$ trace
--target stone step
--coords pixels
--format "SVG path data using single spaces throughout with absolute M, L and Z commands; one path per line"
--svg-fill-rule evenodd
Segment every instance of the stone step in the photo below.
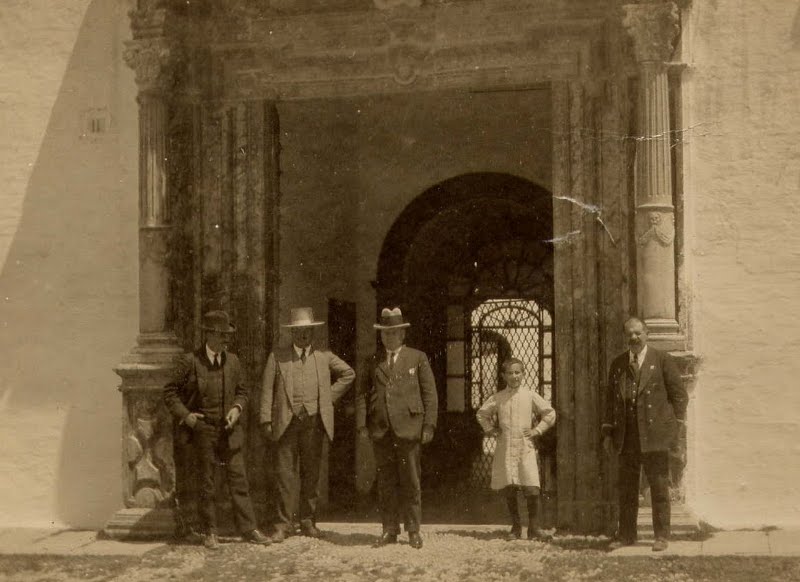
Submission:
M 683 505 L 673 505 L 671 512 L 671 532 L 674 537 L 693 537 L 699 535 L 701 531 L 699 521 L 688 508 Z M 640 507 L 638 515 L 637 526 L 640 539 L 648 539 L 653 537 L 652 514 L 652 507 Z

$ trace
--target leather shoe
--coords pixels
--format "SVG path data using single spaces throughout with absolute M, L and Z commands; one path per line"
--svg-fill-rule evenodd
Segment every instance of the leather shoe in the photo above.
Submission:
M 635 545 L 635 540 L 628 540 L 616 539 L 610 543 L 608 547 L 609 551 L 613 551 L 621 548 L 627 546 L 631 546 Z
M 270 537 L 272 543 L 281 543 L 288 537 L 286 533 L 283 528 L 277 527 Z
M 398 541 L 398 537 L 396 533 L 387 532 L 383 532 L 380 537 L 376 545 L 378 547 L 392 544 L 396 544 Z
M 522 536 L 521 531 L 521 527 L 514 525 L 511 529 L 506 535 L 507 541 L 511 541 L 520 540 Z
M 219 550 L 219 543 L 217 535 L 214 533 L 210 533 L 205 535 L 204 546 L 205 548 L 211 550 Z
M 657 538 L 654 542 L 651 550 L 655 552 L 660 551 L 665 551 L 668 547 L 668 541 L 664 539 Z
M 409 544 L 412 548 L 417 549 L 422 548 L 423 544 L 423 540 L 418 532 L 409 532 Z
M 257 529 L 253 529 L 243 535 L 243 539 L 248 542 L 253 544 L 262 545 L 268 545 L 272 543 L 272 540 Z
M 323 532 L 317 528 L 314 524 L 309 524 L 307 525 L 301 525 L 300 531 L 301 535 L 318 539 L 324 538 Z

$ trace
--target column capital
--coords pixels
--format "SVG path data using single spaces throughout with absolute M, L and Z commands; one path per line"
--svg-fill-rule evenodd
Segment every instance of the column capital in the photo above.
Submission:
M 640 63 L 653 62 L 665 62 L 669 60 L 674 50 L 674 43 L 680 31 L 680 15 L 678 7 L 675 3 L 671 2 L 660 2 L 623 5 L 624 16 L 622 24 L 632 39 L 634 47 L 634 54 L 636 61 Z
M 127 42 L 123 57 L 127 65 L 134 70 L 136 81 L 141 94 L 164 94 L 172 87 L 178 58 L 178 45 L 168 32 L 168 24 L 170 13 L 163 0 L 139 0 L 137 7 L 129 12 L 133 40 Z

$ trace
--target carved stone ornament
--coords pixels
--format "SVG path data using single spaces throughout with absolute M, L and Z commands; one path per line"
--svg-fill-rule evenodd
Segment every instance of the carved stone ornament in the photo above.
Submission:
M 139 87 L 140 91 L 160 91 L 167 90 L 171 85 L 174 66 L 175 51 L 164 39 L 148 39 L 146 40 L 135 40 L 128 43 L 123 55 L 125 63 L 135 71 L 136 82 Z
M 678 6 L 673 2 L 664 3 L 630 4 L 623 6 L 625 14 L 623 21 L 623 25 L 633 40 L 635 57 L 638 62 L 664 62 L 670 59 L 674 49 L 674 42 L 680 31 Z
M 422 72 L 432 51 L 435 36 L 432 24 L 429 20 L 425 20 L 411 16 L 396 15 L 386 19 L 386 26 L 389 33 L 387 51 L 388 62 L 394 81 L 401 85 L 408 85 L 414 82 Z
M 374 5 L 380 10 L 389 10 L 398 7 L 404 6 L 414 8 L 419 8 L 422 4 L 422 0 L 374 0 Z
M 675 238 L 674 215 L 670 213 L 664 213 L 652 211 L 647 214 L 647 224 L 644 231 L 639 235 L 638 240 L 639 247 L 647 245 L 650 241 L 654 241 L 664 247 L 671 245 Z
M 130 417 L 126 438 L 126 453 L 127 477 L 129 485 L 126 503 L 127 507 L 152 508 L 160 506 L 166 499 L 174 485 L 174 481 L 170 448 L 171 419 L 160 407 L 160 393 L 132 396 L 128 403 Z

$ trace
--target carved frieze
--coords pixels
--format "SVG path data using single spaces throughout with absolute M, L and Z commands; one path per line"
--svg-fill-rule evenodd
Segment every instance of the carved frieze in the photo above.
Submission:
M 388 10 L 399 7 L 419 8 L 422 4 L 422 0 L 374 0 L 374 6 L 380 10 Z
M 490 2 L 449 4 L 432 3 L 413 8 L 407 5 L 365 12 L 290 16 L 250 20 L 250 27 L 212 31 L 212 68 L 220 67 L 221 73 L 212 80 L 211 94 L 217 99 L 295 99 L 409 91 L 514 86 L 587 75 L 596 64 L 592 57 L 605 32 L 602 14 L 577 18 L 561 13 L 543 13 L 540 6 L 524 2 L 498 9 Z M 243 31 L 250 35 L 247 39 L 241 37 Z
M 674 49 L 674 43 L 680 31 L 679 21 L 680 17 L 677 5 L 673 2 L 655 2 L 657 3 L 629 4 L 623 6 L 624 14 L 623 25 L 633 41 L 635 59 L 639 62 L 664 62 L 670 59 Z

